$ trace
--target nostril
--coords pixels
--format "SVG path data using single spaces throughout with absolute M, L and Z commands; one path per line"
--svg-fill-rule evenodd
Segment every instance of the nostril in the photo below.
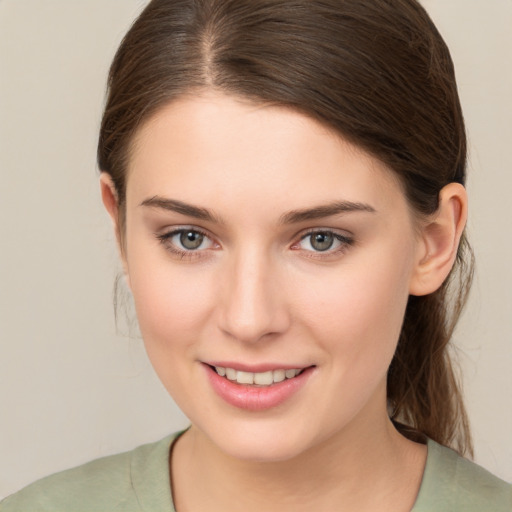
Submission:
M 283 332 L 288 329 L 289 321 L 283 291 L 278 285 L 278 279 L 271 279 L 273 270 L 269 268 L 267 259 L 263 260 L 263 256 L 259 253 L 255 255 L 245 254 L 238 261 L 234 261 L 223 287 L 218 300 L 219 328 L 231 338 L 243 343 L 254 343 L 275 338 L 275 335 Z M 278 269 L 274 269 L 276 273 Z

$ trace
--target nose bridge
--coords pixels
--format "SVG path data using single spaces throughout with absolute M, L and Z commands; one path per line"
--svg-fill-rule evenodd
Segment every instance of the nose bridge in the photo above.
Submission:
M 255 342 L 270 334 L 276 334 L 286 329 L 287 319 L 283 298 L 276 279 L 276 265 L 265 251 L 259 247 L 249 246 L 238 250 L 233 256 L 226 269 L 224 295 L 222 302 L 221 323 L 221 329 L 237 340 L 245 342 Z

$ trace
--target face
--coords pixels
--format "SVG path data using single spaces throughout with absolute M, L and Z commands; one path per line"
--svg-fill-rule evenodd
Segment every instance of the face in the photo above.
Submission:
M 161 381 L 191 421 L 194 430 L 229 455 L 245 459 L 272 460 L 290 459 L 331 439 L 381 423 L 386 416 L 386 373 L 397 343 L 418 252 L 414 222 L 401 187 L 385 166 L 305 115 L 280 107 L 257 105 L 225 96 L 207 95 L 179 100 L 166 107 L 142 127 L 134 143 L 129 167 L 126 204 L 125 265 L 148 355 Z

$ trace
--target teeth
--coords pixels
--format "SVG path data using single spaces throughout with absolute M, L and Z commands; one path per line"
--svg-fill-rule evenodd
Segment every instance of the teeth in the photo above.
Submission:
M 294 369 L 290 369 L 285 371 L 285 376 L 287 379 L 295 377 L 297 375 L 298 371 Z
M 286 373 L 285 370 L 274 370 L 273 373 L 273 381 L 275 382 L 279 382 L 284 381 L 286 377 Z
M 254 376 L 254 384 L 268 386 L 272 384 L 273 382 L 273 372 L 271 371 L 266 371 L 268 372 L 259 373 L 255 373 Z
M 286 369 L 288 370 L 280 369 L 270 371 L 255 373 L 251 372 L 239 371 L 231 368 L 227 368 L 216 366 L 215 369 L 219 375 L 226 378 L 231 381 L 235 381 L 240 384 L 248 385 L 269 386 L 275 383 L 281 382 L 287 379 L 294 378 L 300 373 L 302 369 Z
M 236 377 L 236 381 L 241 384 L 253 384 L 254 382 L 254 378 L 255 374 L 250 372 L 238 371 L 237 372 Z

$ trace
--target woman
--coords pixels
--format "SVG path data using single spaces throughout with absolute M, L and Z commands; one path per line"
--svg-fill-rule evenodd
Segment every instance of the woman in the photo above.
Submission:
M 449 52 L 423 9 L 415 1 L 342 1 L 157 0 L 150 3 L 125 38 L 112 65 L 98 151 L 103 202 L 114 223 L 124 268 L 148 354 L 162 382 L 192 422 L 185 432 L 125 454 L 103 459 L 37 483 L 2 503 L 6 510 L 304 510 L 511 510 L 512 488 L 441 445 L 472 453 L 465 412 L 447 354 L 447 345 L 464 301 L 471 275 L 471 259 L 463 233 L 467 212 L 465 181 L 466 146 L 463 123 Z

